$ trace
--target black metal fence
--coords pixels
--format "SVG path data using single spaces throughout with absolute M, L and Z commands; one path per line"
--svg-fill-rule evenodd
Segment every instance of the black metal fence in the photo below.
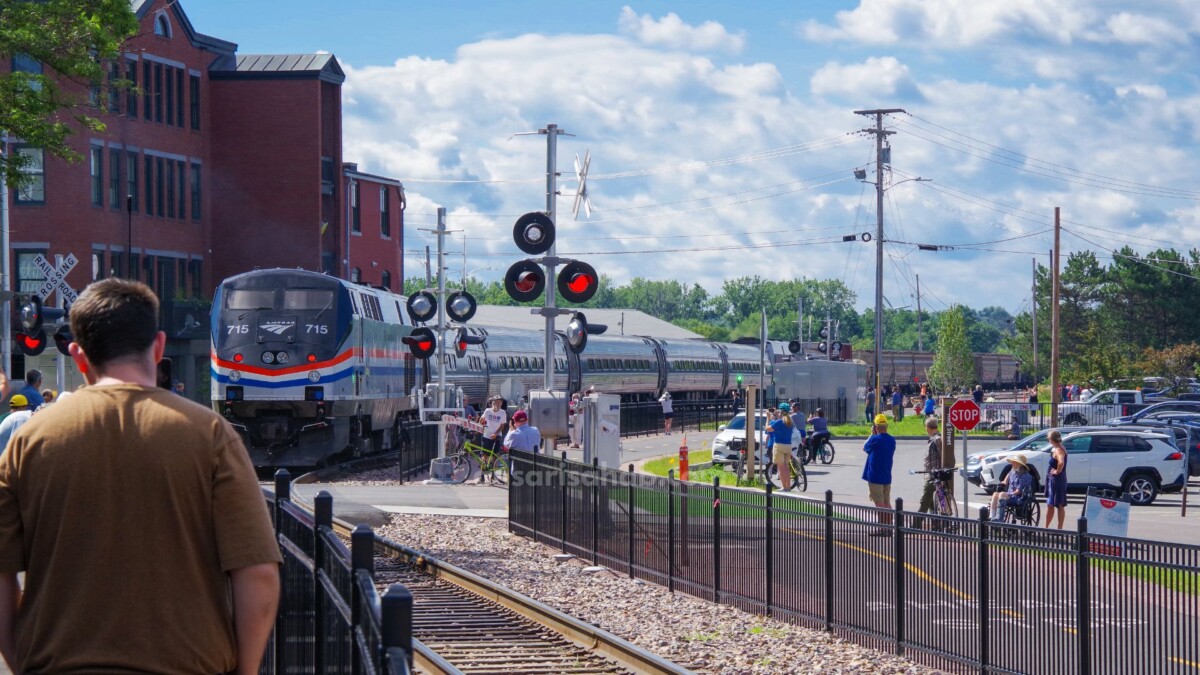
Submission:
M 285 470 L 276 474 L 275 493 L 267 496 L 283 558 L 281 601 L 275 624 L 260 671 L 261 675 L 292 673 L 374 674 L 407 675 L 412 667 L 412 595 L 402 584 L 393 584 L 379 597 L 373 580 L 375 539 L 371 528 L 361 525 L 352 532 L 350 549 L 332 530 L 332 497 L 324 490 L 314 499 L 314 515 L 297 506 L 290 500 L 290 477 Z
M 415 420 L 411 420 L 402 424 L 399 430 L 399 444 L 401 448 L 397 462 L 397 468 L 401 477 L 408 477 L 428 470 L 431 461 L 438 457 L 437 438 L 437 425 L 427 425 Z
M 513 453 L 509 529 L 620 572 L 689 594 L 820 629 L 948 671 L 995 673 L 1195 673 L 1200 661 L 1200 546 L 1162 543 L 1089 534 L 1082 519 L 1079 533 L 908 513 L 899 499 L 894 510 L 833 502 L 829 491 L 822 500 L 681 481 L 585 465 L 550 456 Z

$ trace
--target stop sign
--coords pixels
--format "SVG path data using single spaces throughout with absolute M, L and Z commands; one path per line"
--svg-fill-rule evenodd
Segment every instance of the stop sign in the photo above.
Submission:
M 972 400 L 968 399 L 963 399 L 955 402 L 949 409 L 949 420 L 952 426 L 961 431 L 967 431 L 976 427 L 980 420 L 981 414 L 979 406 Z

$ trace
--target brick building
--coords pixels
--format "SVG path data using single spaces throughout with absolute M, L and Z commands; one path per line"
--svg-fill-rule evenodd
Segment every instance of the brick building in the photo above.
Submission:
M 141 28 L 110 67 L 110 80 L 130 80 L 138 90 L 100 88 L 77 90 L 107 127 L 101 134 L 79 128 L 71 141 L 85 161 L 70 164 L 11 138 L 8 150 L 32 157 L 32 184 L 9 192 L 12 289 L 29 293 L 41 285 L 44 276 L 33 260 L 39 253 L 51 261 L 72 252 L 80 261 L 66 279 L 77 291 L 93 280 L 114 275 L 135 277 L 154 287 L 163 302 L 162 322 L 177 375 L 193 391 L 207 389 L 209 304 L 215 284 L 225 277 L 256 268 L 302 267 L 368 283 L 399 287 L 402 282 L 404 193 L 400 182 L 362 172 L 342 160 L 341 67 L 331 54 L 285 55 L 240 55 L 235 44 L 196 32 L 179 1 L 131 0 Z M 18 376 L 29 366 L 52 371 L 59 354 L 52 348 L 26 362 L 14 353 L 13 373 Z M 18 56 L 0 67 L 42 72 L 40 64 Z

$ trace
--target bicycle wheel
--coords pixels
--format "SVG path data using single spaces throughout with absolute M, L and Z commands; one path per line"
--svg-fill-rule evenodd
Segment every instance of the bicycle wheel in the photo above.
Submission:
M 452 469 L 450 481 L 454 483 L 464 483 L 470 476 L 473 468 L 469 456 L 464 453 L 460 453 L 449 456 L 452 462 Z
M 776 489 L 789 489 L 795 487 L 797 484 L 798 475 L 794 469 L 795 465 L 794 462 L 788 486 L 784 486 L 781 481 L 777 465 L 773 462 L 766 470 L 767 478 Z
M 833 462 L 835 455 L 835 450 L 833 444 L 826 438 L 818 451 L 818 455 L 821 463 L 827 465 Z
M 507 486 L 510 476 L 510 470 L 508 460 L 504 455 L 496 454 L 494 460 L 494 480 L 498 483 Z
M 957 518 L 958 514 L 957 502 L 954 500 L 952 495 L 943 490 L 939 490 L 938 504 L 939 508 L 939 514 L 942 515 Z
M 792 459 L 793 484 L 799 491 L 806 492 L 808 485 L 807 473 L 802 462 L 800 462 L 795 458 Z

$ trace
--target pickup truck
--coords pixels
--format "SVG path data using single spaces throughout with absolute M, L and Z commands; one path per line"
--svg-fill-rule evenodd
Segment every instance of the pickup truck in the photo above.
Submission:
M 1121 390 L 1113 389 L 1097 393 L 1085 401 L 1060 403 L 1058 407 L 1059 416 L 1064 426 L 1103 425 L 1109 419 L 1130 415 L 1146 406 L 1149 402 L 1145 400 L 1140 390 Z

